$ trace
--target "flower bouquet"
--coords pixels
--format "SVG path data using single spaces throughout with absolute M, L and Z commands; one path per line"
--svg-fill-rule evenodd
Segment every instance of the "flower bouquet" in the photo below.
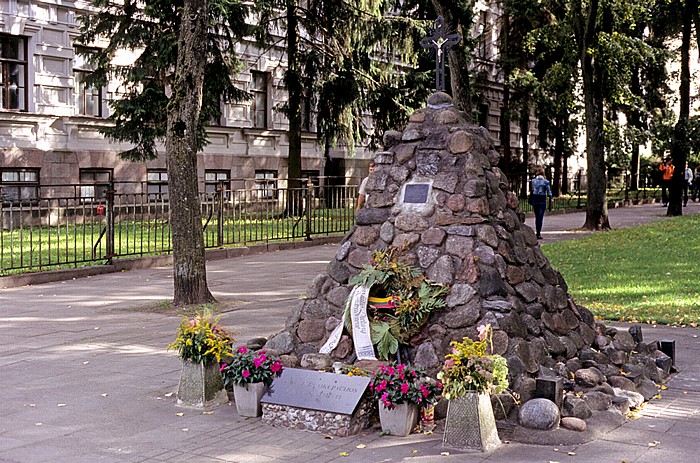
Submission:
M 410 338 L 419 332 L 426 323 L 431 311 L 445 307 L 445 298 L 449 291 L 449 287 L 429 280 L 422 274 L 421 270 L 406 263 L 403 257 L 404 247 L 391 246 L 387 249 L 374 251 L 371 262 L 363 266 L 361 271 L 348 282 L 353 285 L 362 285 L 370 288 L 368 314 L 371 327 L 371 339 L 379 358 L 388 360 L 390 355 L 396 354 L 400 344 L 407 344 Z M 350 330 L 351 326 L 350 318 L 346 316 L 345 324 Z
M 248 384 L 261 382 L 268 386 L 272 383 L 273 379 L 281 373 L 283 367 L 279 359 L 263 350 L 255 352 L 251 351 L 244 346 L 240 346 L 234 354 L 232 361 L 228 364 L 222 364 L 221 371 L 226 385 L 231 384 L 244 387 Z
M 230 364 L 222 364 L 221 371 L 226 385 L 232 384 L 237 409 L 240 416 L 255 417 L 261 415 L 261 399 L 274 378 L 281 374 L 283 367 L 279 359 L 262 349 L 256 352 L 251 351 L 244 346 L 240 346 L 236 351 Z
M 219 325 L 219 317 L 214 317 L 209 311 L 203 314 L 199 313 L 191 319 L 184 317 L 177 330 L 177 338 L 166 348 L 177 350 L 182 363 L 182 368 L 177 395 L 178 403 L 190 406 L 201 407 L 224 404 L 229 401 L 219 368 L 219 362 L 223 356 L 227 356 L 231 354 L 232 339 L 226 330 Z
M 383 431 L 395 435 L 407 436 L 416 424 L 419 416 L 419 405 L 431 406 L 441 392 L 442 386 L 439 382 L 427 377 L 424 370 L 419 367 L 413 367 L 403 364 L 393 365 L 383 365 L 371 375 L 370 390 L 374 399 L 378 400 L 380 419 Z
M 505 358 L 497 354 L 488 354 L 487 349 L 493 350 L 492 345 L 493 330 L 490 324 L 478 326 L 479 334 L 479 341 L 474 341 L 467 337 L 463 338 L 462 342 L 453 341 L 451 345 L 452 349 L 451 353 L 446 355 L 446 359 L 443 368 L 437 375 L 444 385 L 443 394 L 448 400 L 461 397 L 468 391 L 474 391 L 480 393 L 500 393 L 506 390 L 508 386 L 507 376 L 508 372 L 507 362 Z
M 195 363 L 201 363 L 220 362 L 221 358 L 231 354 L 232 338 L 229 334 L 219 323 L 220 317 L 215 317 L 209 312 L 198 313 L 191 319 L 185 316 L 178 328 L 176 339 L 166 348 L 177 350 L 180 358 L 184 361 Z
M 452 341 L 452 352 L 447 354 L 443 368 L 437 375 L 444 385 L 443 394 L 448 400 L 448 409 L 443 440 L 443 445 L 450 447 L 477 449 L 483 451 L 489 451 L 501 445 L 497 430 L 489 393 L 502 393 L 508 386 L 507 376 L 508 370 L 506 358 L 493 353 L 492 340 L 493 331 L 491 325 L 479 326 L 479 341 L 473 341 L 465 336 L 462 342 Z M 486 352 L 490 348 L 491 353 Z

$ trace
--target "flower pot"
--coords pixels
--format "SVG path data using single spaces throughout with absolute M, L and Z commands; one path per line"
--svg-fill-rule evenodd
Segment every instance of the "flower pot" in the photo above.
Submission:
M 267 390 L 267 386 L 262 382 L 256 382 L 254 383 L 249 383 L 244 386 L 233 385 L 234 398 L 239 416 L 246 417 L 257 417 L 261 415 L 261 399 Z
M 380 421 L 383 432 L 396 436 L 408 436 L 416 425 L 419 417 L 419 408 L 417 404 L 409 403 L 398 404 L 394 409 L 389 409 L 380 401 L 378 402 Z
M 489 394 L 473 391 L 460 398 L 449 400 L 443 440 L 443 446 L 465 449 L 475 449 L 485 452 L 493 450 L 501 445 L 497 430 Z
M 218 362 L 196 363 L 184 360 L 183 362 L 177 394 L 177 404 L 192 407 L 206 407 L 223 405 L 229 402 L 228 395 L 224 387 L 224 383 L 219 368 Z

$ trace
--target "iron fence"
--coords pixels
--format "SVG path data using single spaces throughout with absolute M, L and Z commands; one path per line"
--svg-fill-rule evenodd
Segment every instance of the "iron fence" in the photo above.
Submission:
M 170 210 L 167 191 L 149 192 L 148 184 L 123 183 L 109 184 L 103 197 L 97 198 L 81 195 L 85 190 L 76 185 L 49 185 L 41 187 L 41 196 L 30 199 L 0 202 L 0 275 L 103 263 L 118 258 L 165 254 L 171 253 Z M 230 189 L 226 182 L 221 182 L 211 191 L 200 193 L 200 198 L 205 247 L 210 248 L 244 245 L 276 241 L 309 240 L 314 236 L 346 233 L 353 225 L 358 185 L 330 185 L 309 182 L 301 188 L 278 187 L 276 182 L 252 183 L 252 188 Z
M 628 202 L 632 203 L 645 200 L 661 198 L 661 190 L 651 176 L 641 176 L 639 182 L 639 186 L 633 189 L 629 176 L 622 176 L 608 181 L 609 188 L 606 193 L 609 205 L 620 202 Z M 553 211 L 562 211 L 582 209 L 586 209 L 587 194 L 585 175 L 579 172 L 564 179 L 559 192 L 554 192 L 554 197 L 548 202 L 548 210 Z M 518 195 L 520 209 L 524 212 L 532 212 L 533 208 L 527 201 L 529 190 L 529 181 L 531 177 L 527 174 L 509 176 L 509 188 Z

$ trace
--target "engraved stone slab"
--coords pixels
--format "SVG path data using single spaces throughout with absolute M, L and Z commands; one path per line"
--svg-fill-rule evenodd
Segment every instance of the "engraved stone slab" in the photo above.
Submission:
M 284 405 L 299 408 L 352 415 L 370 382 L 369 377 L 352 376 L 308 370 L 291 368 L 285 368 L 280 376 L 275 378 L 261 402 L 265 404 Z

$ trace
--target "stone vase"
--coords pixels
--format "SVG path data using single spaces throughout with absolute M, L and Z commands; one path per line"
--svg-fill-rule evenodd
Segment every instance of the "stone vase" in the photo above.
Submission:
M 501 445 L 497 429 L 489 393 L 480 393 L 473 391 L 460 398 L 449 400 L 443 440 L 443 446 L 464 449 L 473 449 L 485 452 L 492 451 Z
M 228 395 L 225 389 L 223 379 L 220 372 L 218 362 L 207 362 L 195 363 L 185 360 L 183 363 L 177 393 L 177 404 L 190 407 L 206 407 L 219 406 L 229 402 Z
M 416 425 L 419 417 L 419 408 L 417 404 L 409 403 L 398 404 L 394 409 L 388 409 L 380 400 L 378 404 L 381 427 L 383 432 L 388 433 L 394 436 L 408 436 Z
M 261 399 L 267 390 L 267 386 L 262 382 L 255 382 L 253 383 L 249 383 L 244 386 L 233 385 L 234 399 L 239 416 L 246 417 L 257 417 L 261 415 Z

